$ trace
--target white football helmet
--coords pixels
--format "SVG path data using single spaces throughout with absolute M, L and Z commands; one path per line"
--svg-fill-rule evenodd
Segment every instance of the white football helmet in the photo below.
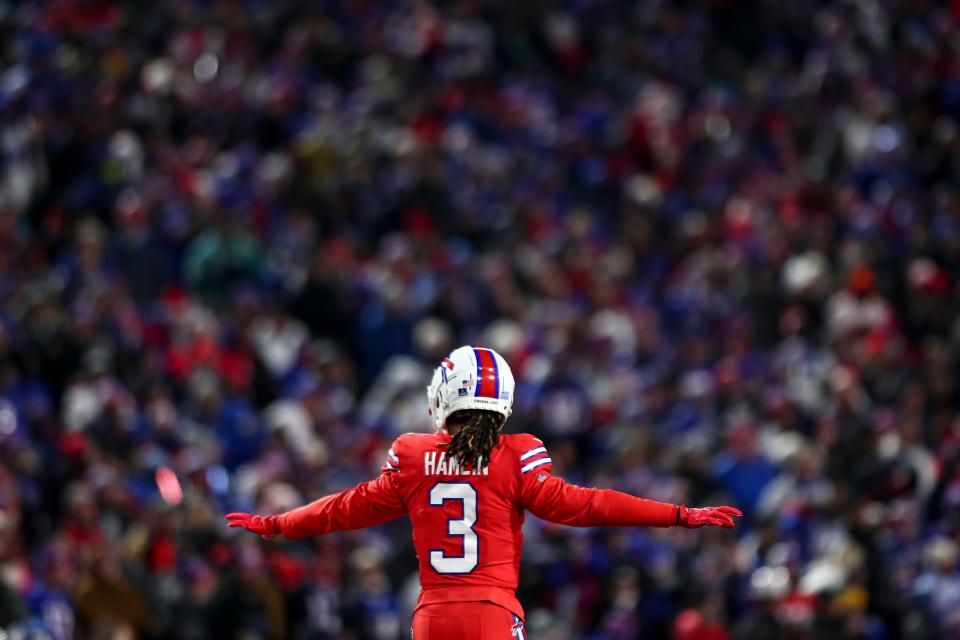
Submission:
M 428 399 L 428 409 L 437 431 L 445 431 L 445 418 L 457 411 L 467 409 L 480 409 L 494 411 L 503 415 L 505 419 L 511 415 L 514 396 L 515 382 L 510 366 L 501 355 L 491 349 L 463 345 L 451 352 L 435 371 L 431 382 L 427 389 Z

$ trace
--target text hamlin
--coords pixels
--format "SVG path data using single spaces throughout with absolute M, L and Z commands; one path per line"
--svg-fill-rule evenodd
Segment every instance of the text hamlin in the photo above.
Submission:
M 485 475 L 489 475 L 489 470 L 488 466 L 479 467 L 479 458 L 478 463 L 469 468 L 461 466 L 459 462 L 456 458 L 447 459 L 446 454 L 442 452 L 431 451 L 424 454 L 424 475 L 461 475 L 466 476 Z

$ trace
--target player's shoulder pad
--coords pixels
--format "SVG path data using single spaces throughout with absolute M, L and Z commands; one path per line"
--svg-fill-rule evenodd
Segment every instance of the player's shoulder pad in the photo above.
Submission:
M 382 472 L 391 472 L 398 473 L 401 468 L 401 457 L 407 457 L 412 446 L 415 446 L 417 436 L 427 435 L 409 432 L 396 437 L 387 452 L 384 464 L 382 468 Z
M 543 442 L 540 438 L 528 433 L 520 433 L 518 434 L 504 434 L 503 439 L 504 446 L 517 452 L 522 453 L 531 448 L 544 446 Z
M 438 434 L 433 433 L 408 432 L 398 436 L 394 441 L 394 445 L 402 448 L 405 450 L 415 448 L 433 447 L 437 441 Z
M 422 451 L 433 449 L 437 442 L 437 434 L 409 432 L 396 437 L 388 450 L 384 471 L 399 471 L 403 464 L 404 460 L 415 459 L 419 458 Z
M 511 434 L 505 437 L 505 444 L 516 457 L 519 468 L 521 474 L 526 474 L 535 469 L 548 470 L 552 464 L 552 460 L 542 440 L 529 434 Z

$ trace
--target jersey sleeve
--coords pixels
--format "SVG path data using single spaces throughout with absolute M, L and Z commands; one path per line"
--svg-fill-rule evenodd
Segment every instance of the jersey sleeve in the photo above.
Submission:
M 587 488 L 571 484 L 551 474 L 552 461 L 543 443 L 532 438 L 520 448 L 518 460 L 520 479 L 520 502 L 522 506 L 536 516 L 547 521 L 560 524 L 585 527 L 600 526 L 650 526 L 667 527 L 679 524 L 680 506 L 638 498 L 615 490 Z
M 552 460 L 543 442 L 539 439 L 527 434 L 521 434 L 518 439 L 517 456 L 517 460 L 521 476 L 527 476 L 533 473 L 534 477 L 537 473 L 548 472 L 552 469 Z
M 281 534 L 291 539 L 375 526 L 405 515 L 407 510 L 398 487 L 400 459 L 397 453 L 399 438 L 389 451 L 379 477 L 338 493 L 321 498 L 311 503 L 279 515 L 277 521 Z
M 400 460 L 395 450 L 400 449 L 400 438 L 397 438 L 388 451 L 383 465 L 381 468 L 381 473 L 388 473 L 399 474 L 400 466 Z

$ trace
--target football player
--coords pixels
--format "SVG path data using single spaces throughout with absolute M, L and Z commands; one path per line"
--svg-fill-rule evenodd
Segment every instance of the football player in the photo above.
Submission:
M 546 521 L 573 526 L 733 527 L 740 510 L 728 506 L 697 508 L 646 500 L 613 490 L 577 487 L 551 474 L 551 456 L 541 440 L 529 434 L 503 435 L 501 431 L 512 410 L 515 382 L 505 358 L 489 348 L 463 346 L 453 351 L 435 371 L 427 392 L 435 434 L 407 433 L 394 440 L 378 478 L 279 515 L 228 514 L 229 527 L 241 527 L 261 535 L 297 538 L 373 526 L 406 515 L 410 516 L 422 590 L 413 619 L 414 640 L 525 639 L 523 627 L 524 612 L 515 595 L 523 540 L 521 529 L 527 511 Z

